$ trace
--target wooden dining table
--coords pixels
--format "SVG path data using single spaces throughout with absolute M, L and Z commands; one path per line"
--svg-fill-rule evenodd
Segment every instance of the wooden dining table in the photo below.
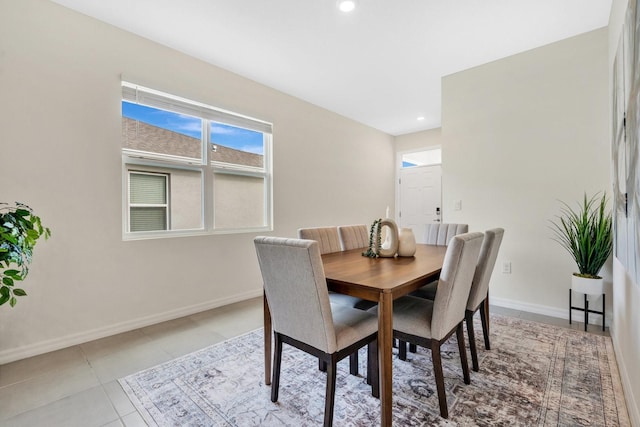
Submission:
M 326 254 L 322 255 L 324 270 L 328 288 L 331 291 L 353 296 L 378 303 L 378 346 L 380 378 L 381 426 L 392 426 L 392 390 L 393 300 L 410 293 L 438 278 L 442 267 L 447 247 L 418 244 L 414 257 L 372 258 L 362 256 L 363 249 L 357 249 Z M 265 384 L 271 384 L 271 319 L 266 296 L 264 300 L 265 362 Z

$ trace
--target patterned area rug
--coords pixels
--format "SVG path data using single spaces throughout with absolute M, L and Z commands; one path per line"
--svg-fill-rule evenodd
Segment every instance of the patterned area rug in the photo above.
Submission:
M 463 384 L 455 335 L 443 348 L 443 363 L 450 418 L 446 420 L 440 417 L 430 352 L 421 348 L 404 363 L 394 356 L 394 399 L 393 408 L 394 426 L 630 426 L 610 338 L 499 315 L 492 315 L 491 325 L 492 351 L 484 350 L 480 325 L 476 315 L 480 371 L 471 373 L 471 385 Z M 261 329 L 121 379 L 120 383 L 148 424 L 152 426 L 301 426 L 322 425 L 326 376 L 317 369 L 317 360 L 300 351 L 284 345 L 279 402 L 270 402 L 270 387 L 263 383 L 263 333 Z M 380 424 L 380 406 L 362 376 L 351 376 L 347 359 L 339 363 L 334 421 L 335 426 L 371 426 Z M 360 375 L 365 372 L 366 355 L 362 349 Z

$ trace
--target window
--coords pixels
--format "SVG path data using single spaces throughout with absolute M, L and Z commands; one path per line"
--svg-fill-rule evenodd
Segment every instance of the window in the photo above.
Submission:
M 402 154 L 402 168 L 406 168 L 418 166 L 423 166 L 441 164 L 441 148 L 435 148 L 422 151 L 407 153 Z
M 155 174 L 143 172 L 133 172 L 132 170 L 129 174 L 129 230 L 133 232 L 141 231 L 164 230 L 169 230 L 168 199 L 168 174 Z
M 123 82 L 122 109 L 122 143 L 124 186 L 124 238 L 157 237 L 175 235 L 272 230 L 271 205 L 271 124 L 132 84 Z

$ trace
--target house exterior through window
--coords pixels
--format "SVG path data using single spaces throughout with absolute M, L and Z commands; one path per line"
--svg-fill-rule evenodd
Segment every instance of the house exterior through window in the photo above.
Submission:
M 268 123 L 132 84 L 123 82 L 122 109 L 123 206 L 123 234 L 125 239 L 220 233 L 234 233 L 272 229 L 272 200 L 271 157 L 272 126 Z

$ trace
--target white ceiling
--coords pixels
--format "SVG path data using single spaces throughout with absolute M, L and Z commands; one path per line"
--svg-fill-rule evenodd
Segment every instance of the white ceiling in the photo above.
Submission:
M 339 11 L 334 0 L 52 0 L 57 3 L 160 43 L 393 135 L 397 135 L 441 126 L 441 77 L 449 74 L 608 25 L 611 0 L 360 0 L 356 10 L 348 14 Z

